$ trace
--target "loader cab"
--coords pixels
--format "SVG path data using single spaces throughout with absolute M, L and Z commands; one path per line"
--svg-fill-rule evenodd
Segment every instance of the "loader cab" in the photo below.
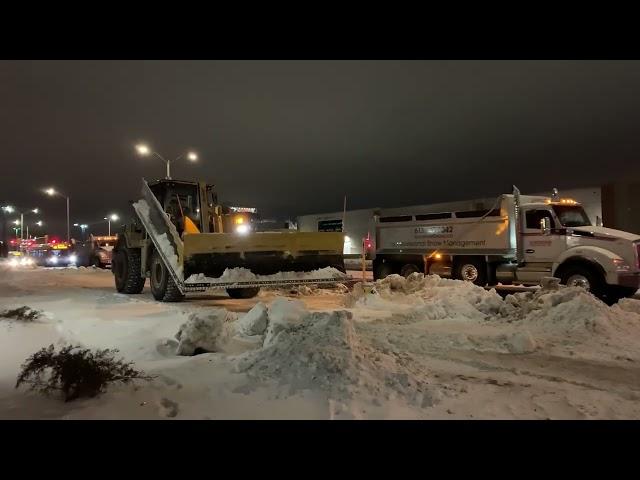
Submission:
M 220 233 L 226 231 L 221 220 L 222 216 L 222 208 L 218 204 L 218 200 L 214 185 L 203 182 L 184 181 L 163 179 L 150 183 L 149 187 L 172 222 L 181 236 L 185 229 L 185 222 L 184 217 L 188 217 L 200 233 Z
M 184 218 L 188 217 L 199 230 L 202 231 L 201 219 L 200 210 L 201 212 L 199 185 L 197 182 L 193 182 L 174 180 L 159 180 L 149 185 L 149 187 L 158 200 L 163 209 L 168 215 L 171 221 L 176 227 L 179 234 L 182 234 L 185 228 L 185 222 Z

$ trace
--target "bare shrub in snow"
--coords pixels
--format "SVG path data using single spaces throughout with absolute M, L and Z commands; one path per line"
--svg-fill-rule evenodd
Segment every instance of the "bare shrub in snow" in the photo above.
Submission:
M 21 371 L 18 377 L 15 388 L 25 384 L 32 390 L 48 395 L 58 391 L 62 392 L 65 402 L 82 397 L 94 397 L 103 392 L 109 384 L 116 382 L 127 384 L 136 379 L 149 380 L 153 378 L 132 367 L 133 362 L 125 363 L 122 359 L 116 360 L 113 355 L 119 351 L 107 349 L 93 351 L 72 345 L 67 346 L 56 352 L 53 344 L 47 348 L 43 348 L 29 357 L 21 367 Z
M 42 313 L 41 311 L 33 309 L 27 306 L 23 306 L 18 308 L 14 309 L 5 310 L 0 313 L 0 318 L 4 318 L 26 322 L 31 322 L 40 317 Z

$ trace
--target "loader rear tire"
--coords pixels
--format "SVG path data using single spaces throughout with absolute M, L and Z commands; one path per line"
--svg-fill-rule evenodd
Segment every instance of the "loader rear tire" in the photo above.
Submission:
M 141 293 L 144 287 L 146 279 L 141 276 L 141 253 L 139 249 L 132 249 L 125 247 L 115 251 L 112 263 L 112 269 L 114 276 L 116 288 L 119 293 L 132 294 L 137 294 Z
M 157 251 L 154 251 L 151 259 L 150 270 L 150 284 L 152 295 L 156 300 L 164 302 L 179 302 L 183 300 L 184 296 L 180 291 L 169 272 Z
M 258 293 L 261 287 L 252 287 L 250 288 L 227 288 L 226 291 L 230 298 L 237 299 L 246 299 L 255 297 Z

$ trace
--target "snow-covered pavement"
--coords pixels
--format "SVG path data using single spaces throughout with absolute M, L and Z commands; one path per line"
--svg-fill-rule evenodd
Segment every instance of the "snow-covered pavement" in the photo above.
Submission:
M 175 305 L 155 302 L 146 288 L 142 295 L 117 295 L 110 271 L 91 269 L 12 270 L 0 268 L 0 310 L 24 305 L 45 311 L 42 318 L 30 324 L 0 319 L 0 418 L 200 419 L 281 418 L 343 419 L 358 418 L 474 418 L 574 419 L 587 418 L 640 418 L 640 300 L 625 300 L 610 308 L 579 289 L 568 289 L 513 295 L 506 298 L 466 283 L 416 275 L 407 281 L 394 276 L 372 287 L 357 285 L 352 292 L 300 288 L 293 292 L 269 290 L 250 300 L 231 300 L 224 294 L 196 297 Z M 76 343 L 89 347 L 119 349 L 122 356 L 156 378 L 128 386 L 113 386 L 102 396 L 67 403 L 14 388 L 20 364 L 33 352 L 50 344 Z M 177 352 L 189 352 L 198 347 L 215 352 L 181 357 Z

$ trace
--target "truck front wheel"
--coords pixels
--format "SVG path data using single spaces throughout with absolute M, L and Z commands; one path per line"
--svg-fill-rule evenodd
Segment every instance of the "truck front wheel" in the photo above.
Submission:
M 164 302 L 178 302 L 183 300 L 184 296 L 180 291 L 170 274 L 158 252 L 154 251 L 151 259 L 150 270 L 150 284 L 152 295 L 156 300 Z
M 141 254 L 139 249 L 132 249 L 124 247 L 114 251 L 112 265 L 112 269 L 114 276 L 116 288 L 118 292 L 128 294 L 138 294 L 142 292 L 146 279 L 141 276 Z
M 484 259 L 471 257 L 463 258 L 456 259 L 454 266 L 454 272 L 453 277 L 456 279 L 471 282 L 479 286 L 485 286 L 487 283 L 487 267 Z
M 563 268 L 560 275 L 561 283 L 569 287 L 579 287 L 583 288 L 599 298 L 604 300 L 604 280 L 601 275 L 592 268 L 586 266 L 575 264 Z

